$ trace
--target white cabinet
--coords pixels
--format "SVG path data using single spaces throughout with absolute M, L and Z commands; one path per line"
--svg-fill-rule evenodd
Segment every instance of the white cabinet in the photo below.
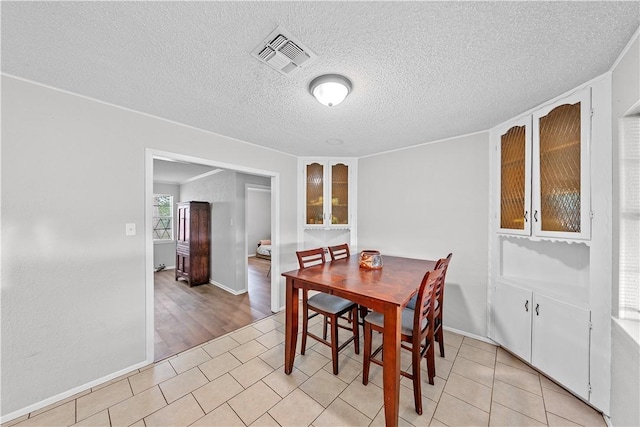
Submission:
M 522 287 L 515 286 L 498 281 L 495 288 L 492 305 L 492 338 L 504 347 L 581 397 L 589 400 L 590 311 L 558 300 Z
M 573 392 L 586 399 L 590 399 L 589 372 L 590 336 L 590 311 L 540 294 L 534 294 L 534 305 L 532 313 L 533 318 L 531 364 Z
M 492 154 L 490 159 L 491 217 L 489 240 L 489 336 L 509 350 L 576 394 L 585 398 L 595 407 L 607 413 L 610 405 L 610 334 L 611 259 L 615 258 L 611 246 L 611 186 L 612 178 L 611 103 L 610 78 L 603 76 L 537 107 L 491 130 Z M 586 326 L 590 321 L 594 326 L 590 329 Z
M 353 253 L 357 250 L 357 158 L 299 158 L 298 163 L 299 168 L 298 191 L 298 249 L 306 249 L 348 243 Z
M 496 129 L 498 163 L 500 167 L 498 183 L 498 220 L 497 231 L 501 233 L 573 240 L 589 240 L 591 234 L 590 173 L 591 95 L 590 89 L 584 89 L 536 111 L 532 114 L 507 123 Z
M 518 287 L 504 284 L 497 284 L 492 304 L 493 314 L 493 339 L 502 345 L 523 360 L 530 361 L 531 353 L 531 323 L 532 291 Z
M 355 162 L 351 159 L 306 158 L 301 160 L 303 177 L 302 199 L 303 203 L 302 210 L 304 228 L 343 228 L 351 226 L 353 219 L 353 204 L 355 188 Z

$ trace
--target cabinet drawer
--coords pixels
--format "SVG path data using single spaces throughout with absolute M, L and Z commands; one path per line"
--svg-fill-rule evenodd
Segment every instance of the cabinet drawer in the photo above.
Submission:
M 190 271 L 190 258 L 189 254 L 185 254 L 177 253 L 176 256 L 176 273 L 182 276 L 188 276 Z

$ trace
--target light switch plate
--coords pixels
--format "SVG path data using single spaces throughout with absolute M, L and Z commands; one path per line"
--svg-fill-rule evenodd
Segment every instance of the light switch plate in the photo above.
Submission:
M 134 223 L 127 223 L 126 226 L 125 235 L 128 236 L 132 236 L 136 235 L 136 224 Z

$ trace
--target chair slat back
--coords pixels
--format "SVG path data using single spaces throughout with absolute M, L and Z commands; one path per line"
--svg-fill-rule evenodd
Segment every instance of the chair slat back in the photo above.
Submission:
M 328 247 L 332 260 L 337 260 L 346 258 L 350 257 L 350 252 L 348 244 L 344 243 L 346 244 L 337 245 Z
M 435 294 L 434 299 L 434 303 L 437 298 L 438 303 L 437 307 L 437 311 L 441 311 L 443 306 L 444 291 L 446 275 L 453 253 L 449 253 L 447 257 L 439 260 L 436 264 L 434 270 L 443 269 L 443 274 L 441 279 L 436 285 L 434 292 Z
M 315 249 L 305 250 L 296 252 L 300 269 L 302 269 L 321 264 L 325 263 L 325 255 L 324 248 L 317 248 Z
M 443 279 L 445 271 L 444 263 L 440 263 L 440 265 L 436 264 L 434 270 L 427 272 L 423 278 L 420 286 L 416 303 L 414 318 L 413 331 L 414 337 L 423 335 L 424 330 L 429 328 L 433 330 L 434 319 L 435 291 L 439 284 Z M 424 328 L 425 324 L 429 327 Z

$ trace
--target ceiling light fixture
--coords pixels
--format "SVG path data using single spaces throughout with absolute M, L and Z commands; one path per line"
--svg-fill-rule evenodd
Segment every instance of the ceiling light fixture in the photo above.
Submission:
M 311 81 L 309 88 L 312 95 L 322 104 L 331 107 L 339 104 L 344 100 L 351 90 L 351 81 L 344 76 L 333 74 L 328 74 L 317 77 Z

